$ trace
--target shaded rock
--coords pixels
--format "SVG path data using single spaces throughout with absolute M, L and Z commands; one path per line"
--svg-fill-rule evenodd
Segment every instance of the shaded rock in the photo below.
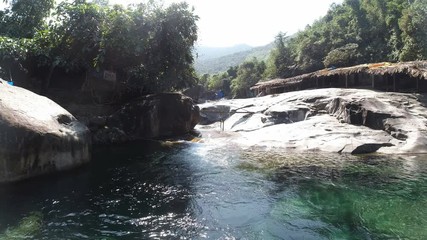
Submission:
M 99 128 L 105 126 L 107 122 L 107 118 L 104 116 L 94 116 L 96 117 L 92 117 L 89 121 L 89 126 L 97 127 Z
M 203 106 L 205 107 L 200 108 L 200 123 L 198 124 L 206 125 L 214 123 L 220 121 L 222 121 L 228 118 L 232 115 L 231 110 L 231 106 L 223 105 L 217 104 L 219 105 L 213 105 L 207 104 Z
M 90 150 L 91 140 L 89 129 L 83 124 L 79 122 L 67 111 L 52 101 L 46 98 L 19 87 L 14 87 L 7 85 L 5 81 L 0 80 L 0 182 L 7 182 L 20 180 L 43 174 L 69 169 L 79 166 L 89 161 L 91 156 Z
M 393 137 L 400 140 L 404 141 L 408 138 L 407 131 L 405 131 L 401 129 L 396 129 L 393 125 L 395 124 L 392 122 L 396 122 L 396 121 L 392 119 L 393 120 L 387 119 L 384 124 L 384 130 L 390 134 Z
M 184 92 L 183 90 L 183 94 L 187 96 L 192 98 L 195 103 L 197 103 L 199 102 L 199 98 L 203 95 L 204 95 L 205 91 L 204 87 L 201 85 L 197 85 L 193 87 L 185 90 Z
M 130 140 L 127 134 L 123 131 L 115 127 L 113 128 L 103 128 L 95 132 L 92 137 L 93 138 L 93 142 L 99 144 L 109 144 L 126 142 Z
M 95 132 L 103 128 L 105 128 L 107 120 L 107 117 L 105 116 L 98 116 L 86 117 L 78 116 L 79 120 L 85 124 L 87 125 L 91 132 Z
M 310 109 L 306 108 L 291 108 L 289 109 L 284 108 L 280 109 L 270 109 L 264 112 L 265 115 L 267 115 L 267 121 L 268 121 L 274 124 L 288 123 L 292 123 L 302 121 L 306 119 L 307 115 L 310 111 Z
M 367 144 L 363 144 L 355 148 L 351 153 L 352 154 L 367 154 L 376 152 L 379 149 L 383 147 L 390 147 L 394 145 L 390 143 L 365 143 Z
M 405 141 L 408 137 L 407 135 L 401 132 L 391 132 L 391 136 L 395 138 L 400 140 Z
M 356 100 L 352 99 L 348 100 L 344 100 L 343 98 L 334 98 L 330 103 L 326 105 L 328 112 L 333 115 L 347 123 L 355 125 L 363 125 L 368 127 L 372 129 L 381 130 L 385 130 L 386 126 L 385 125 L 386 120 L 392 118 L 398 118 L 401 116 L 396 116 L 391 113 L 386 113 L 382 112 L 384 108 L 383 103 L 379 103 L 376 99 L 360 99 Z
M 99 130 L 94 132 L 94 143 L 98 144 L 126 142 L 126 141 L 169 137 L 182 135 L 190 132 L 199 121 L 199 108 L 193 104 L 192 99 L 179 93 L 163 93 L 143 97 L 125 105 L 115 113 L 106 118 L 105 127 Z

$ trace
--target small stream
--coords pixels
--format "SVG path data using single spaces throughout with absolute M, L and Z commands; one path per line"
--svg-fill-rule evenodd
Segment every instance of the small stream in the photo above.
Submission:
M 79 170 L 8 185 L 0 186 L 0 239 L 206 239 L 416 239 L 427 239 L 427 155 L 411 156 L 357 156 L 319 153 L 291 154 L 274 150 L 241 149 L 233 145 L 183 142 L 160 147 L 156 144 L 141 142 L 110 148 L 96 148 L 93 154 L 94 159 L 91 164 Z

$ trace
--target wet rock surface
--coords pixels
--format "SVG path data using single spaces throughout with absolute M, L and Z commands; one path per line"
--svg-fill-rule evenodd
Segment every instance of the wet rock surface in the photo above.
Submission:
M 200 125 L 196 127 L 205 135 L 219 130 L 218 123 L 211 123 L 218 119 L 223 119 L 225 132 L 234 133 L 226 140 L 244 147 L 284 148 L 290 151 L 318 151 L 359 154 L 376 152 L 387 153 L 427 153 L 427 130 L 426 97 L 422 94 L 393 93 L 359 89 L 345 89 L 331 88 L 300 91 L 249 99 L 224 100 L 199 105 L 201 112 L 202 122 L 210 125 Z M 219 131 L 215 136 L 220 138 L 223 133 Z M 216 109 L 216 116 L 212 110 Z

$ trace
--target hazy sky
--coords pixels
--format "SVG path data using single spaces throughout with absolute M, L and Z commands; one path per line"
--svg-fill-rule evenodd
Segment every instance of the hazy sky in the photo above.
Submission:
M 191 5 L 195 7 L 195 12 L 200 18 L 198 23 L 199 29 L 199 45 L 219 47 L 230 46 L 245 43 L 254 46 L 259 46 L 267 44 L 273 41 L 275 36 L 281 31 L 290 35 L 304 28 L 307 24 L 311 24 L 315 20 L 325 15 L 329 7 L 333 3 L 342 3 L 343 0 L 185 0 Z M 141 2 L 141 0 L 110 0 L 110 3 L 130 3 Z M 164 0 L 166 4 L 173 2 L 182 2 L 179 0 Z
M 303 29 L 308 24 L 325 15 L 331 3 L 342 3 L 343 0 L 185 0 L 191 5 L 195 7 L 195 12 L 200 18 L 198 23 L 199 29 L 199 41 L 197 45 L 219 47 L 232 46 L 238 44 L 248 44 L 252 46 L 261 46 L 273 41 L 275 36 L 280 32 L 285 32 L 289 35 Z M 110 3 L 116 3 L 125 4 L 142 2 L 145 0 L 110 0 Z M 183 0 L 164 0 L 165 4 L 169 4 L 172 2 L 180 2 Z

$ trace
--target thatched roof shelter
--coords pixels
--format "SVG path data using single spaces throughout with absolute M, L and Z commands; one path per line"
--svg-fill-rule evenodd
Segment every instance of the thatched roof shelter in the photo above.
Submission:
M 267 90 L 268 94 L 271 90 L 278 89 L 285 91 L 300 90 L 309 88 L 324 87 L 350 87 L 348 82 L 349 78 L 353 79 L 366 78 L 372 81 L 372 88 L 375 88 L 374 79 L 382 79 L 381 84 L 387 84 L 387 88 L 389 83 L 388 79 L 391 78 L 396 82 L 396 75 L 399 78 L 409 78 L 423 80 L 427 80 L 427 61 L 415 61 L 411 62 L 391 63 L 386 62 L 370 64 L 363 64 L 350 67 L 333 69 L 333 68 L 325 69 L 285 79 L 274 79 L 269 81 L 259 82 L 250 89 L 259 92 Z M 365 82 L 357 80 L 355 84 L 354 80 L 351 86 L 356 86 L 361 83 L 367 84 Z M 319 80 L 323 80 L 323 84 L 319 84 Z M 329 84 L 324 84 L 326 80 Z M 395 88 L 397 83 L 393 83 Z

